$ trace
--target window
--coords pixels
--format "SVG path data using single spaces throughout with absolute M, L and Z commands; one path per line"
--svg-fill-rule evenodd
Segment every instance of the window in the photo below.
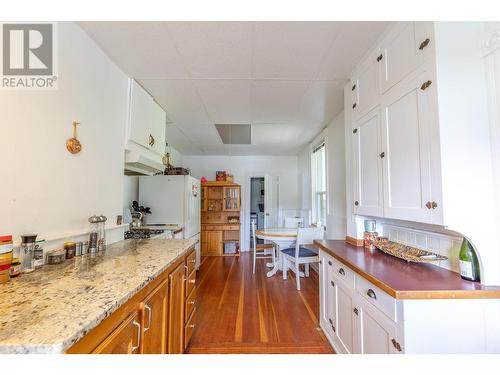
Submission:
M 326 224 L 327 198 L 326 168 L 326 156 L 325 143 L 324 141 L 314 148 L 313 147 L 312 156 L 312 186 L 313 200 L 312 204 L 313 208 L 313 219 L 317 224 L 324 225 Z

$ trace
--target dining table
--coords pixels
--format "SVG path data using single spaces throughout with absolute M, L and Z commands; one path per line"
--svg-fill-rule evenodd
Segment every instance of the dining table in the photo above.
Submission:
M 267 266 L 273 268 L 267 273 L 267 277 L 270 277 L 276 274 L 277 272 L 282 270 L 281 250 L 288 248 L 294 244 L 296 240 L 297 236 L 297 228 L 274 227 L 260 229 L 255 231 L 255 235 L 257 238 L 265 240 L 274 243 L 277 248 L 277 256 L 274 263 L 268 263 Z

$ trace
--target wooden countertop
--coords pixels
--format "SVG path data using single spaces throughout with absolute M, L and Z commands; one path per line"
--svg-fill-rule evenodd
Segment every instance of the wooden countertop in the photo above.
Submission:
M 340 240 L 314 241 L 321 249 L 396 299 L 461 299 L 500 298 L 500 286 L 486 286 L 479 283 L 464 280 L 456 273 L 430 264 L 418 263 L 409 263 L 405 261 L 388 255 L 378 250 L 372 252 L 361 247 L 357 247 Z

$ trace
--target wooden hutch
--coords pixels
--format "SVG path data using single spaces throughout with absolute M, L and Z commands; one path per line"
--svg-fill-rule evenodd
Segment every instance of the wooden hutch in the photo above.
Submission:
M 240 220 L 241 190 L 239 185 L 232 182 L 220 181 L 208 181 L 201 184 L 201 255 L 238 255 L 240 248 Z

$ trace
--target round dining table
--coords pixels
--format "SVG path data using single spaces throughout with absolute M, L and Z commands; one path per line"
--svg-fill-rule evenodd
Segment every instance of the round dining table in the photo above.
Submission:
M 277 256 L 274 263 L 268 263 L 267 266 L 273 268 L 267 273 L 267 277 L 270 277 L 274 275 L 279 271 L 282 270 L 281 250 L 285 249 L 289 247 L 296 241 L 297 233 L 297 228 L 285 228 L 274 227 L 270 228 L 265 228 L 257 230 L 255 232 L 256 237 L 260 239 L 266 240 L 272 242 L 276 245 L 277 249 Z

